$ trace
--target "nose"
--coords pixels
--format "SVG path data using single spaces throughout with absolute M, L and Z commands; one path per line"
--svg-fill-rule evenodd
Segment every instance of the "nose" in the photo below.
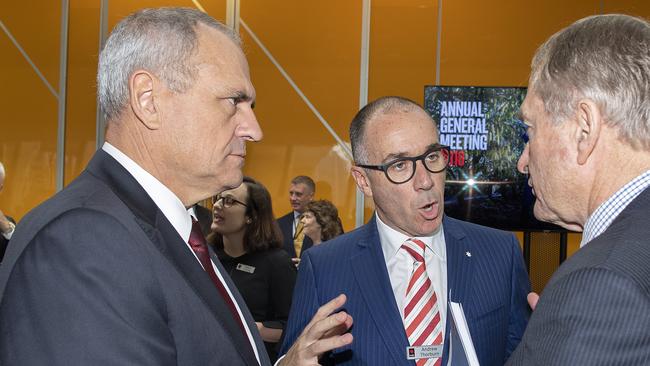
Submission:
M 242 106 L 242 119 L 236 131 L 237 135 L 247 141 L 252 141 L 254 142 L 259 141 L 263 138 L 263 134 L 262 130 L 250 105 L 246 104 L 245 106 Z
M 223 208 L 222 203 L 223 201 L 219 199 L 220 200 L 214 200 L 213 206 L 213 210 L 217 210 L 218 211 L 222 209 Z
M 529 151 L 529 146 L 527 142 L 525 146 L 525 147 L 518 161 L 517 166 L 518 171 L 524 174 L 528 174 Z
M 434 182 L 432 178 L 432 174 L 444 174 L 445 171 L 438 173 L 432 173 L 427 170 L 424 165 L 424 162 L 420 160 L 421 165 L 420 166 L 416 163 L 415 167 L 415 171 L 413 181 L 416 189 L 429 190 L 434 186 Z

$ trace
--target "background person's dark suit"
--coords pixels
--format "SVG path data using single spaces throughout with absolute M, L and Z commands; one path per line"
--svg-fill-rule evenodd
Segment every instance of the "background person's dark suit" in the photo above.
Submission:
M 277 219 L 278 224 L 282 233 L 283 239 L 283 247 L 286 252 L 293 258 L 297 257 L 296 254 L 293 239 L 293 232 L 295 223 L 294 220 L 294 212 L 292 211 L 287 214 Z M 301 254 L 300 257 L 302 257 L 302 253 L 313 246 L 313 241 L 305 234 L 301 250 Z
M 375 216 L 368 224 L 311 249 L 302 258 L 281 354 L 285 352 L 296 339 L 320 304 L 341 293 L 346 294 L 348 299 L 343 309 L 355 320 L 351 331 L 355 341 L 349 346 L 338 350 L 330 359 L 331 363 L 351 365 L 416 365 L 406 359 L 406 348 L 409 343 L 391 285 L 378 233 Z M 479 361 L 481 366 L 502 365 L 519 342 L 525 328 L 529 314 L 526 296 L 530 289 L 519 244 L 514 235 L 445 217 L 443 221 L 447 256 L 447 291 L 449 301 L 462 303 Z M 448 335 L 450 316 L 448 313 L 445 340 L 449 339 Z M 441 365 L 447 365 L 446 354 Z
M 0 235 L 0 262 L 2 262 L 9 240 L 5 238 L 1 233 Z M 11 217 L 7 216 L 5 216 L 9 221 L 15 224 L 15 220 Z
M 180 236 L 144 190 L 122 166 L 101 149 L 83 173 L 65 189 L 27 215 L 12 238 L 5 260 L 0 269 L 0 365 L 198 365 L 258 365 L 249 341 L 242 332 L 216 288 Z M 264 346 L 252 318 L 236 288 L 226 275 L 225 280 L 240 307 L 254 338 L 263 365 L 269 365 Z M 223 273 L 222 265 L 214 258 L 216 266 Z
M 595 238 L 568 259 L 555 273 L 545 288 L 530 321 L 520 345 L 509 360 L 509 365 L 650 365 L 650 189 L 646 189 L 623 211 L 601 235 Z

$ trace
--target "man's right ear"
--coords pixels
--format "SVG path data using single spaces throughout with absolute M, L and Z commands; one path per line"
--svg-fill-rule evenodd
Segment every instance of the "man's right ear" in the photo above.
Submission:
M 355 166 L 351 166 L 351 173 L 359 189 L 367 196 L 372 197 L 372 191 L 368 177 L 366 171 L 362 168 Z
M 145 70 L 136 70 L 131 76 L 129 80 L 130 102 L 131 109 L 138 119 L 149 129 L 154 130 L 160 128 L 160 111 L 157 105 L 156 93 L 154 93 L 155 88 L 159 83 L 155 76 Z

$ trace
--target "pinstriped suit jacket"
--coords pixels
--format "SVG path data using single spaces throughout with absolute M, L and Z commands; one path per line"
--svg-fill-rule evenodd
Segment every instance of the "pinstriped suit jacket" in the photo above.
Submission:
M 650 189 L 645 189 L 613 222 L 608 229 L 567 260 L 555 273 L 544 290 L 521 343 L 507 365 L 650 365 Z
M 302 258 L 282 352 L 286 352 L 319 307 L 340 293 L 345 293 L 349 299 L 343 308 L 355 319 L 351 332 L 355 338 L 352 345 L 329 354 L 322 360 L 322 364 L 368 365 L 415 365 L 413 361 L 405 360 L 408 341 L 390 283 L 380 243 L 375 218 L 356 230 L 308 250 Z M 530 288 L 518 242 L 512 234 L 467 223 L 446 217 L 443 221 L 447 249 L 448 285 L 449 300 L 463 304 L 481 366 L 502 365 L 519 342 L 529 317 L 526 296 Z M 465 251 L 471 251 L 471 258 L 465 255 Z

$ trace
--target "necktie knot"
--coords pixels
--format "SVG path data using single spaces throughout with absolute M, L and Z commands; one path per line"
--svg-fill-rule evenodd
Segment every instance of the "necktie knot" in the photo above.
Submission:
M 425 244 L 421 241 L 417 239 L 411 238 L 402 243 L 402 248 L 406 250 L 413 258 L 416 262 L 424 262 Z
M 207 246 L 205 238 L 202 232 L 198 221 L 192 217 L 192 226 L 189 239 L 188 241 L 193 250 L 199 250 L 207 252 Z

